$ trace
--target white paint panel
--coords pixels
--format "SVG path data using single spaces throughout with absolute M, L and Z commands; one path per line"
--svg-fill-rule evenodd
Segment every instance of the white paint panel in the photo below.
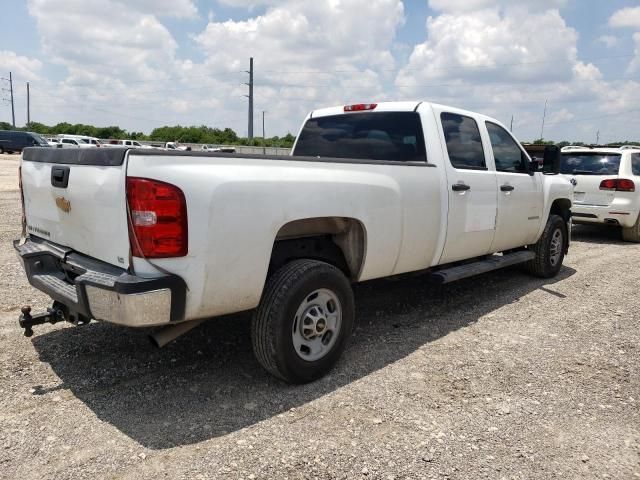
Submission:
M 70 248 L 78 252 L 123 268 L 129 268 L 129 245 L 126 208 L 125 177 L 125 166 L 59 165 L 70 168 L 68 188 L 53 187 L 51 183 L 51 172 L 52 164 L 46 163 L 22 161 L 22 173 L 27 223 L 33 234 Z M 70 204 L 70 212 L 65 212 L 56 205 L 56 198 L 62 198 Z
M 157 265 L 184 278 L 189 288 L 187 299 L 187 318 L 200 318 L 253 308 L 258 304 L 264 284 L 272 248 L 277 232 L 285 224 L 298 219 L 335 216 L 358 219 L 366 228 L 366 252 L 360 280 L 371 279 L 429 266 L 434 258 L 441 221 L 439 195 L 440 169 L 423 166 L 417 166 L 243 159 L 233 158 L 139 156 L 130 152 L 129 176 L 145 176 L 174 184 L 182 188 L 186 196 L 189 224 L 189 253 L 186 259 L 165 259 L 152 261 Z M 154 274 L 154 268 L 144 262 L 135 262 L 136 274 Z

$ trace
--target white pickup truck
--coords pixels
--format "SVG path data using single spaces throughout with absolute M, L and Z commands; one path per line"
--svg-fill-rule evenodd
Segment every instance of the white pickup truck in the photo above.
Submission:
M 443 283 L 519 263 L 535 275 L 547 278 L 558 274 L 569 244 L 572 186 L 563 176 L 542 173 L 502 124 L 483 115 L 421 101 L 351 105 L 315 110 L 305 119 L 290 157 L 109 148 L 88 150 L 26 149 L 20 166 L 24 215 L 23 235 L 14 244 L 31 284 L 54 298 L 53 308 L 34 316 L 27 305 L 19 320 L 28 337 L 34 325 L 65 320 L 83 324 L 93 319 L 133 327 L 163 327 L 152 336 L 161 346 L 207 318 L 254 309 L 252 340 L 257 359 L 269 372 L 289 382 L 300 383 L 317 379 L 331 368 L 345 347 L 355 318 L 351 283 L 419 271 L 424 272 L 426 280 Z

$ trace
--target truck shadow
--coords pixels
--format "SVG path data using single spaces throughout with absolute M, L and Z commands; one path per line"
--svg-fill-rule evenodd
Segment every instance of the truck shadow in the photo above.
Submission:
M 41 360 L 50 364 L 62 383 L 50 388 L 36 388 L 34 395 L 46 394 L 56 390 L 68 389 L 100 418 L 149 449 L 163 449 L 194 443 L 233 432 L 312 401 L 407 356 L 422 346 L 476 322 L 481 317 L 538 289 L 554 295 L 553 284 L 571 276 L 576 272 L 565 265 L 557 278 L 549 280 L 534 279 L 514 267 L 443 286 L 434 286 L 421 277 L 370 282 L 356 286 L 357 323 L 353 339 L 338 365 L 328 376 L 311 384 L 300 386 L 287 385 L 265 373 L 253 357 L 249 333 L 250 314 L 242 314 L 209 321 L 161 350 L 152 347 L 146 336 L 148 332 L 95 323 L 79 328 L 65 328 L 34 337 L 33 342 Z

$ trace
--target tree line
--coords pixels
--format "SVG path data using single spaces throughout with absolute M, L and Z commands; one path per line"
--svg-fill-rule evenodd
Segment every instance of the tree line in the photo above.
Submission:
M 127 131 L 117 126 L 98 127 L 82 124 L 72 124 L 64 122 L 51 126 L 36 122 L 32 122 L 22 128 L 16 130 L 30 131 L 44 135 L 55 135 L 59 134 L 82 135 L 106 139 L 128 139 L 160 142 L 175 141 L 186 143 L 223 145 L 240 145 L 282 147 L 291 148 L 296 138 L 290 133 L 283 137 L 276 136 L 264 139 L 255 137 L 251 141 L 244 137 L 239 137 L 233 129 L 229 128 L 222 129 L 205 126 L 166 126 L 155 128 L 148 136 L 142 132 Z M 581 146 L 588 145 L 583 142 L 572 142 L 564 140 L 560 142 L 554 142 L 540 138 L 533 141 L 534 144 L 555 144 L 561 147 L 568 145 L 577 145 Z M 608 143 L 607 145 L 640 145 L 640 141 L 626 141 Z M 12 124 L 6 122 L 0 122 L 0 130 L 13 130 Z
M 233 129 L 229 128 L 222 129 L 205 126 L 165 126 L 156 128 L 148 135 L 141 132 L 127 131 L 117 126 L 98 127 L 82 124 L 72 124 L 65 122 L 50 126 L 37 122 L 32 122 L 21 128 L 15 130 L 29 131 L 44 135 L 56 135 L 61 134 L 90 136 L 105 139 L 127 139 L 162 142 L 173 141 L 184 143 L 189 143 L 223 145 L 241 145 L 283 147 L 292 147 L 295 137 L 289 133 L 283 137 L 274 136 L 264 139 L 255 137 L 251 140 L 244 137 L 239 137 Z M 6 122 L 0 122 L 0 130 L 13 130 L 12 124 Z

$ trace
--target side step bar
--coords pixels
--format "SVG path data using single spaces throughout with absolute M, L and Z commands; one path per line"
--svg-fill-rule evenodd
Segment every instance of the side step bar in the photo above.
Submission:
M 502 255 L 492 255 L 491 257 L 467 264 L 442 269 L 430 274 L 429 278 L 433 283 L 443 284 L 484 273 L 506 267 L 526 262 L 535 258 L 535 254 L 530 251 L 520 251 Z

